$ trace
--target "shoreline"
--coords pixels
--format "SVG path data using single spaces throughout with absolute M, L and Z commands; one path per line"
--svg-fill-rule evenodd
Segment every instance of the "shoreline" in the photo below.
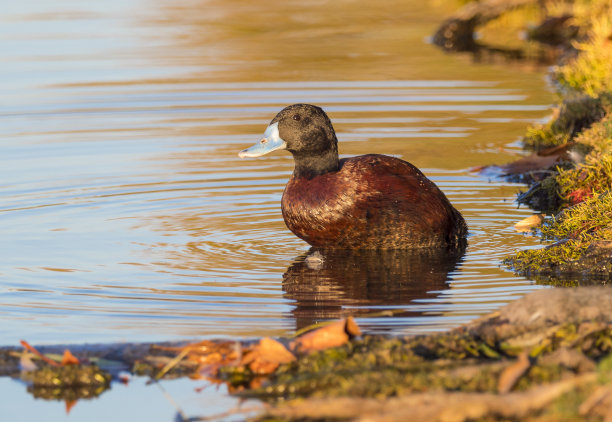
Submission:
M 502 262 L 517 274 L 535 279 L 540 283 L 556 285 L 604 284 L 612 278 L 612 6 L 603 1 L 587 2 L 580 0 L 568 3 L 564 6 L 540 4 L 534 1 L 518 0 L 507 2 L 496 0 L 487 0 L 467 4 L 452 16 L 444 21 L 433 37 L 435 44 L 449 52 L 477 52 L 497 49 L 475 35 L 477 28 L 487 34 L 486 24 L 507 13 L 519 13 L 517 9 L 540 8 L 541 21 L 539 25 L 526 31 L 527 40 L 549 46 L 557 57 L 550 73 L 559 101 L 549 122 L 529 127 L 522 141 L 523 147 L 530 155 L 501 167 L 502 177 L 530 185 L 528 190 L 519 194 L 517 201 L 548 217 L 540 228 L 538 224 L 531 225 L 531 232 L 547 244 L 541 248 L 519 251 Z M 526 52 L 516 57 L 526 57 Z
M 227 384 L 236 396 L 261 399 L 269 407 L 256 421 L 297 420 L 405 420 L 408 411 L 412 420 L 554 420 L 562 416 L 567 420 L 612 418 L 612 291 L 604 288 L 548 289 L 532 293 L 491 314 L 449 332 L 407 337 L 363 336 L 347 323 L 332 337 L 344 339 L 342 344 L 309 351 L 292 348 L 297 339 L 279 339 L 264 342 L 287 362 L 277 362 L 255 357 L 245 360 L 263 342 L 220 341 L 216 342 L 68 346 L 81 362 L 55 366 L 23 352 L 18 347 L 0 348 L 0 374 L 24 381 L 34 396 L 67 401 L 98 396 L 108 388 L 112 379 L 121 381 L 121 371 L 157 379 L 176 377 L 202 377 Z M 550 157 L 538 162 L 541 166 L 507 177 L 520 177 L 532 185 L 519 199 L 537 210 L 556 215 L 534 231 L 552 246 L 519 252 L 505 261 L 510 268 L 543 284 L 566 283 L 566 277 L 587 279 L 594 284 L 605 284 L 612 271 L 612 194 L 594 182 L 612 173 L 599 163 L 612 163 L 612 94 L 606 80 L 596 81 L 585 72 L 595 69 L 582 54 L 593 56 L 588 60 L 597 60 L 596 41 L 607 45 L 612 33 L 598 38 L 591 28 L 576 28 L 567 18 L 558 24 L 574 39 L 580 39 L 582 51 L 568 39 L 562 40 L 564 61 L 554 72 L 561 102 L 550 123 L 528 129 L 524 143 L 535 157 Z M 40 347 L 42 353 L 62 359 L 63 346 Z M 204 347 L 209 351 L 196 356 L 191 353 Z

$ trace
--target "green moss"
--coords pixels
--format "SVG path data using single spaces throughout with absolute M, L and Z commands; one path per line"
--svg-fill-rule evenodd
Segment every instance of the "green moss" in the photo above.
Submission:
M 536 275 L 564 275 L 571 276 L 575 274 L 602 276 L 610 275 L 612 264 L 609 259 L 589 260 L 587 256 L 593 249 L 594 242 L 612 238 L 612 148 L 612 114 L 605 114 L 602 118 L 574 137 L 573 154 L 584 157 L 581 162 L 569 168 L 557 167 L 557 173 L 532 186 L 527 192 L 519 196 L 519 201 L 539 210 L 554 211 L 563 206 L 574 205 L 542 226 L 542 238 L 558 242 L 543 249 L 521 251 L 503 262 L 518 273 L 532 277 Z M 610 109 L 610 94 L 599 97 L 598 101 L 606 111 Z M 556 284 L 560 280 L 550 279 Z
M 559 365 L 534 365 L 529 370 L 525 376 L 520 379 L 514 389 L 518 391 L 525 391 L 537 384 L 550 383 L 558 381 L 568 372 L 567 369 Z
M 595 98 L 601 93 L 612 91 L 612 46 L 610 40 L 612 33 L 612 11 L 608 11 L 600 15 L 591 15 L 596 17 L 591 23 L 586 42 L 575 43 L 575 47 L 579 53 L 564 65 L 556 67 L 554 73 L 555 78 L 564 86 L 584 93 Z
M 57 387 L 66 388 L 78 386 L 108 386 L 111 379 L 111 375 L 93 365 L 64 365 L 57 367 L 46 366 L 36 370 L 23 373 L 21 378 L 35 386 L 40 386 Z
M 564 277 L 577 275 L 610 275 L 610 260 L 600 251 L 594 251 L 602 257 L 601 264 L 587 257 L 593 250 L 598 241 L 610 238 L 612 206 L 610 195 L 601 195 L 612 189 L 612 8 L 608 2 L 596 0 L 592 2 L 576 2 L 572 5 L 575 22 L 582 25 L 583 42 L 575 44 L 576 54 L 563 65 L 556 68 L 554 74 L 562 89 L 561 93 L 565 98 L 563 102 L 555 111 L 550 123 L 529 128 L 524 141 L 524 147 L 537 151 L 565 144 L 570 145 L 568 157 L 573 160 L 557 167 L 555 172 L 543 180 L 532 185 L 528 191 L 519 195 L 518 201 L 547 213 L 554 213 L 565 207 L 588 201 L 588 205 L 563 214 L 563 219 L 554 219 L 543 227 L 542 233 L 543 239 L 558 241 L 553 245 L 542 249 L 521 251 L 505 260 L 505 264 L 521 274 L 531 276 L 543 275 Z
M 558 192 L 559 196 L 564 203 L 571 205 L 581 202 L 585 199 L 612 188 L 612 114 L 608 114 L 600 121 L 596 123 L 589 129 L 581 133 L 576 139 L 576 146 L 573 150 L 578 154 L 584 154 L 584 160 L 571 169 L 560 169 L 555 178 L 555 182 L 559 187 Z
M 602 119 L 612 107 L 612 95 L 609 93 L 601 93 L 601 95 L 594 97 L 582 94 L 577 94 L 569 95 L 564 99 L 563 103 L 554 110 L 553 117 L 549 123 L 542 125 L 538 125 L 528 128 L 527 133 L 523 140 L 524 147 L 529 150 L 538 151 L 557 146 L 573 141 L 576 135 L 585 129 L 589 128 L 592 124 Z
M 579 410 L 580 406 L 584 403 L 592 392 L 591 388 L 589 386 L 575 388 L 569 393 L 563 395 L 552 402 L 545 410 L 540 417 L 535 419 L 540 421 L 571 422 L 597 421 L 599 419 L 592 417 L 585 419 L 585 414 L 580 414 Z
M 588 259 L 587 251 L 591 251 L 595 242 L 612 238 L 612 192 L 609 191 L 565 210 L 556 217 L 551 219 L 544 224 L 541 229 L 543 239 L 558 241 L 554 244 L 540 249 L 523 250 L 503 262 L 518 273 L 529 276 L 536 274 L 543 274 L 578 273 L 588 275 L 612 275 L 612 269 L 609 261 L 601 260 L 600 265 L 594 265 Z
M 501 368 L 483 367 L 476 371 L 461 372 L 462 362 L 477 359 L 492 361 L 503 356 L 500 351 L 480 339 L 465 333 L 452 333 L 404 339 L 367 336 L 340 348 L 331 349 L 307 355 L 290 364 L 280 367 L 265 387 L 244 393 L 244 395 L 266 398 L 291 398 L 309 396 L 340 396 L 387 397 L 409 392 L 440 390 L 485 391 L 495 391 L 498 372 Z
M 512 389 L 525 392 L 534 386 L 558 381 L 586 370 L 581 359 L 573 358 L 568 361 L 550 359 L 555 351 L 571 349 L 583 357 L 584 361 L 599 362 L 598 371 L 604 375 L 612 365 L 612 328 L 608 324 L 589 321 L 570 323 L 528 331 L 511 329 L 503 320 L 494 321 L 472 330 L 459 329 L 436 335 L 392 339 L 368 336 L 341 347 L 308 355 L 280 368 L 263 387 L 244 391 L 239 395 L 271 401 L 309 397 L 338 397 L 342 396 L 383 398 L 418 392 L 496 392 L 502 373 L 516 362 L 515 356 L 525 351 L 530 352 L 531 366 Z M 540 340 L 529 346 L 508 346 L 513 343 L 522 344 L 525 335 Z M 486 332 L 489 338 L 482 337 Z
M 579 239 L 584 238 L 589 241 L 589 237 L 601 237 L 602 231 L 612 228 L 612 192 L 605 192 L 598 196 L 566 209 L 561 213 L 547 222 L 542 227 L 542 236 L 546 239 Z
M 81 398 L 88 398 L 98 396 L 110 386 L 111 376 L 110 374 L 93 365 L 64 365 L 59 367 L 45 366 L 36 370 L 23 373 L 20 378 L 29 384 L 28 389 L 35 397 L 51 399 L 75 400 Z

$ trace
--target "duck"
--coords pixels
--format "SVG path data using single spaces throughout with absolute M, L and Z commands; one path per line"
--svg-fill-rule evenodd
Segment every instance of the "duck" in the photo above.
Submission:
M 369 154 L 339 159 L 337 136 L 331 121 L 322 108 L 308 104 L 293 104 L 283 109 L 272 119 L 259 142 L 237 154 L 240 158 L 259 157 L 274 151 L 285 150 L 292 154 L 296 166 L 282 194 L 281 207 L 283 219 L 289 230 L 315 248 L 326 249 L 412 249 L 460 246 L 465 243 L 467 228 L 464 218 L 451 204 L 442 191 L 415 166 L 399 158 L 380 154 Z

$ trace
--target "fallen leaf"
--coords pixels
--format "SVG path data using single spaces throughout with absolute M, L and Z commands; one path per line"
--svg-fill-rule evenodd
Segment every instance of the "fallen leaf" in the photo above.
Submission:
M 352 317 L 346 319 L 340 320 L 315 330 L 309 332 L 299 337 L 290 344 L 290 349 L 295 352 L 302 353 L 306 353 L 340 346 L 346 343 L 352 338 L 361 335 L 361 331 Z
M 531 230 L 532 228 L 540 226 L 544 220 L 544 216 L 541 214 L 535 214 L 524 219 L 516 223 L 513 227 L 519 232 L 526 232 Z
M 572 142 L 568 143 L 566 143 L 556 146 L 540 150 L 537 154 L 541 156 L 548 156 L 555 155 L 559 156 L 564 157 L 564 154 L 567 154 L 571 147 L 572 148 L 575 144 Z
M 230 341 L 213 341 L 205 340 L 197 343 L 192 343 L 179 347 L 155 346 L 155 349 L 177 353 L 177 356 L 164 363 L 163 367 L 156 377 L 158 379 L 162 377 L 171 370 L 180 365 L 183 359 L 191 363 L 197 364 L 198 370 L 189 376 L 194 379 L 212 376 L 211 381 L 214 381 L 214 375 L 220 367 L 225 366 L 234 365 L 241 360 L 242 352 L 242 348 L 240 342 Z
M 528 156 L 507 164 L 500 167 L 506 175 L 522 174 L 540 170 L 544 170 L 549 168 L 562 159 L 562 155 L 547 155 L 545 156 L 534 154 Z
M 73 355 L 67 348 L 64 352 L 63 359 L 62 357 L 61 365 L 76 365 L 80 364 L 80 360 Z
M 243 357 L 241 364 L 249 367 L 253 373 L 260 374 L 269 374 L 275 371 L 280 364 L 288 363 L 297 359 L 284 345 L 277 341 L 268 337 L 264 337 Z
M 503 394 L 510 392 L 519 380 L 526 372 L 530 368 L 531 364 L 528 353 L 525 351 L 520 354 L 516 362 L 504 369 L 500 376 L 498 383 L 498 393 Z

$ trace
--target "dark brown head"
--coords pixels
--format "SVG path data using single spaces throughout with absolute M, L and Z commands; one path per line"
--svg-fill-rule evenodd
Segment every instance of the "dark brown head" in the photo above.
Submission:
M 284 149 L 288 150 L 293 156 L 296 164 L 294 176 L 311 178 L 318 175 L 338 170 L 338 156 L 337 139 L 331 121 L 323 110 L 319 107 L 306 104 L 295 104 L 285 108 L 277 114 L 264 133 L 264 138 L 257 144 L 240 152 L 239 157 L 257 157 L 275 150 Z

